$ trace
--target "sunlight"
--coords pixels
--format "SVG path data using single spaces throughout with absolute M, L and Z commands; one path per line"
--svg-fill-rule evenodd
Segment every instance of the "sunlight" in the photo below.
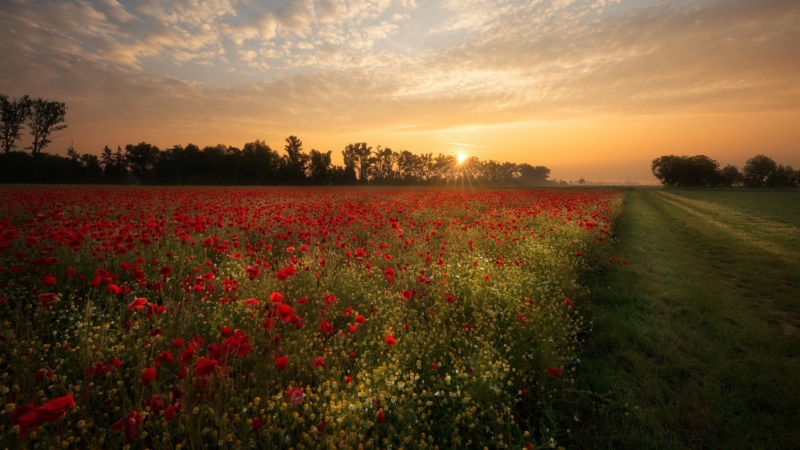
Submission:
M 458 152 L 456 156 L 457 162 L 460 165 L 464 163 L 468 158 L 466 154 L 463 152 Z

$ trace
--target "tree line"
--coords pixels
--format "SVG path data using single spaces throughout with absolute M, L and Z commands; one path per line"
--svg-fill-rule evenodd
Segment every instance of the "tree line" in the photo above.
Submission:
M 748 159 L 741 169 L 729 163 L 723 167 L 715 160 L 704 155 L 688 156 L 662 156 L 652 161 L 651 168 L 654 175 L 664 186 L 685 187 L 708 186 L 787 187 L 795 187 L 800 186 L 800 170 L 794 170 L 791 166 L 779 164 L 771 158 L 761 154 Z
M 347 145 L 342 152 L 344 166 L 332 165 L 332 151 L 304 150 L 302 140 L 292 135 L 285 139 L 284 154 L 274 150 L 262 140 L 248 142 L 241 148 L 219 145 L 201 148 L 194 144 L 178 145 L 162 150 L 149 143 L 130 144 L 113 150 L 106 145 L 99 155 L 78 153 L 71 144 L 65 157 L 44 153 L 52 134 L 65 128 L 66 107 L 64 103 L 32 98 L 26 95 L 16 99 L 0 94 L 0 148 L 0 182 L 25 183 L 102 183 L 106 184 L 225 185 L 440 184 L 459 182 L 493 185 L 541 185 L 550 184 L 548 167 L 483 160 L 473 157 L 460 164 L 454 155 L 415 154 L 406 150 L 395 151 L 387 147 L 372 147 L 362 142 Z M 20 150 L 18 144 L 26 125 L 32 138 L 31 145 Z
M 263 141 L 248 142 L 241 149 L 223 145 L 200 147 L 193 144 L 177 145 L 164 150 L 145 142 L 118 147 L 114 150 L 104 146 L 100 155 L 80 154 L 70 145 L 66 157 L 44 153 L 35 155 L 14 150 L 0 155 L 0 180 L 4 182 L 136 184 L 185 185 L 390 185 L 470 183 L 481 185 L 540 185 L 551 184 L 548 167 L 488 160 L 483 162 L 474 156 L 461 164 L 454 155 L 415 154 L 406 150 L 397 151 L 379 146 L 374 148 L 364 143 L 348 144 L 342 152 L 344 166 L 332 164 L 332 151 L 304 150 L 302 141 L 297 136 L 289 136 L 285 141 L 283 155 Z

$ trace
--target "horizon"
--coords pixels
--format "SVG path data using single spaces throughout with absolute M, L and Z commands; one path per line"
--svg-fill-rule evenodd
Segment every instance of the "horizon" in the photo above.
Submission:
M 657 184 L 649 165 L 659 155 L 703 155 L 741 168 L 746 160 L 761 153 L 784 165 L 800 168 L 800 83 L 800 3 L 789 0 L 614 0 L 509 1 L 490 5 L 465 0 L 425 3 L 408 0 L 373 2 L 304 1 L 263 3 L 244 0 L 182 1 L 169 2 L 114 0 L 28 2 L 14 0 L 0 2 L 0 24 L 10 32 L 0 47 L 6 61 L 0 69 L 0 93 L 15 97 L 26 95 L 67 103 L 66 129 L 56 135 L 44 152 L 63 155 L 71 144 L 80 153 L 100 154 L 102 148 L 147 142 L 163 149 L 191 143 L 202 147 L 220 144 L 241 148 L 242 144 L 260 139 L 281 153 L 286 136 L 301 138 L 304 150 L 332 151 L 334 164 L 342 165 L 341 152 L 347 144 L 359 142 L 410 152 L 474 156 L 480 159 L 548 166 L 552 179 Z M 25 132 L 20 147 L 30 140 Z

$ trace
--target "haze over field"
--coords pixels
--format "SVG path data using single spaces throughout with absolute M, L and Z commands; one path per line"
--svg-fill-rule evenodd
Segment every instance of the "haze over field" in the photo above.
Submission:
M 398 0 L 364 1 L 126 0 L 38 1 L 0 0 L 0 28 L 6 31 L 0 43 L 0 93 L 57 100 L 68 104 L 67 125 L 46 151 L 64 154 L 72 140 L 77 151 L 99 153 L 103 147 L 146 141 L 164 148 L 180 143 L 240 145 L 261 138 L 278 150 L 290 134 L 300 136 L 306 149 L 333 150 L 334 163 L 341 164 L 341 151 L 347 143 L 362 142 L 415 152 L 448 153 L 551 167 L 552 178 L 654 182 L 649 162 L 663 154 L 705 154 L 724 164 L 740 165 L 758 152 L 800 169 L 800 2 L 793 0 L 661 0 L 447 1 Z

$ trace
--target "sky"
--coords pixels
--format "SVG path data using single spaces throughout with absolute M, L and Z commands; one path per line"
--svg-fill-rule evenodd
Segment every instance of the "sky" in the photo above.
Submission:
M 242 146 L 258 138 L 282 153 L 286 136 L 297 135 L 307 150 L 333 151 L 333 162 L 341 164 L 341 150 L 349 143 L 364 142 L 416 153 L 453 154 L 550 167 L 552 179 L 655 183 L 649 163 L 660 155 L 707 155 L 721 163 L 742 166 L 747 159 L 759 153 L 800 170 L 800 0 L 454 0 L 440 1 L 408 0 L 118 0 L 0 0 L 0 93 L 15 97 L 24 95 L 67 103 L 66 129 L 56 134 L 46 152 L 64 154 L 71 143 L 79 153 L 100 153 L 103 147 L 149 142 L 163 149 L 179 144 Z

